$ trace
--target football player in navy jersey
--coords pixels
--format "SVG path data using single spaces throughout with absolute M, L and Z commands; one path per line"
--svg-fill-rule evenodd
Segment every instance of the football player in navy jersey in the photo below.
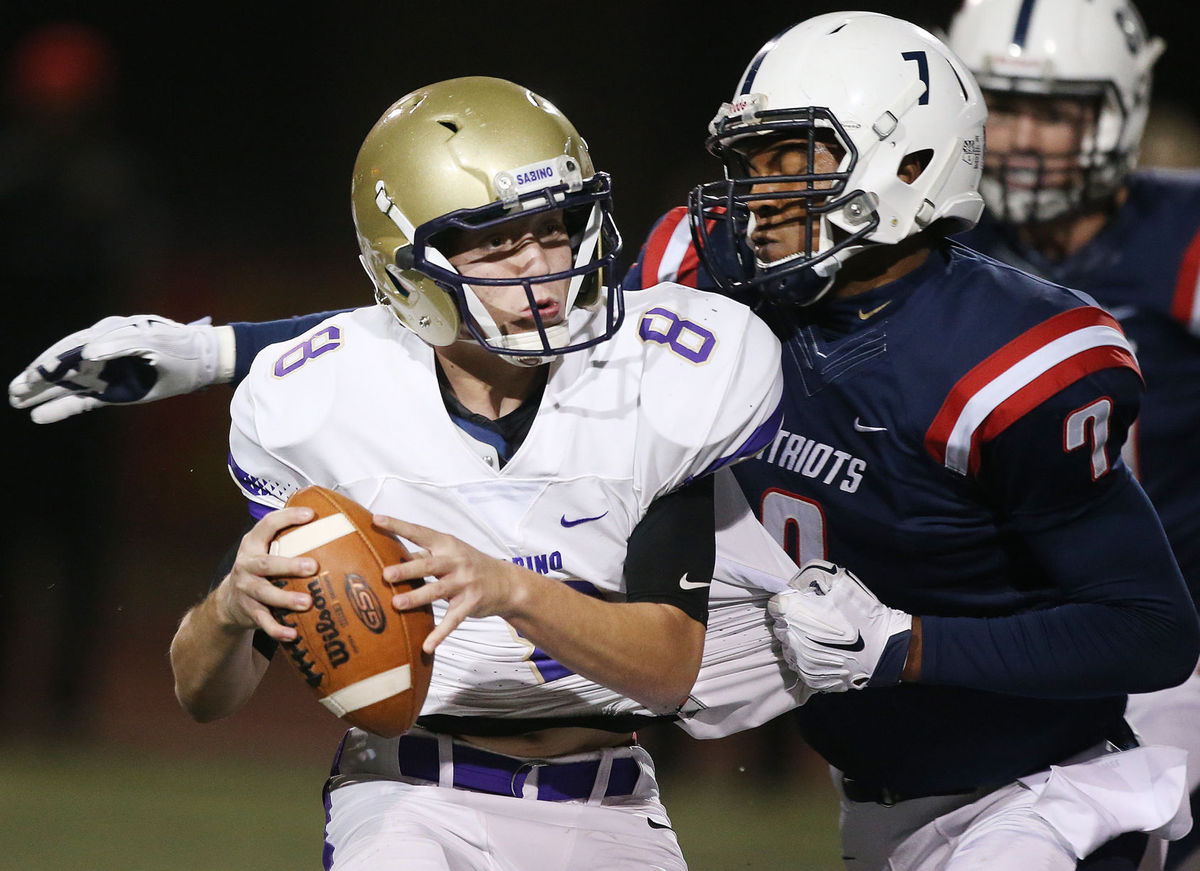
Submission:
M 689 205 L 699 261 L 682 251 L 669 217 L 656 228 L 640 260 L 643 283 L 702 266 L 714 283 L 757 304 L 787 339 L 784 352 L 786 415 L 777 440 L 758 458 L 733 471 L 752 510 L 798 564 L 823 559 L 852 568 L 866 586 L 839 576 L 778 597 L 775 606 L 789 660 L 811 686 L 827 690 L 796 711 L 805 740 L 834 766 L 843 798 L 842 833 L 848 868 L 1070 867 L 1119 833 L 1148 830 L 1166 821 L 1141 819 L 1144 800 L 1085 799 L 1096 766 L 1142 765 L 1133 755 L 1104 753 L 1137 743 L 1123 717 L 1126 694 L 1180 684 L 1195 666 L 1197 622 L 1158 519 L 1119 451 L 1137 411 L 1142 379 L 1128 343 L 1114 318 L 1080 294 L 1006 266 L 945 239 L 977 220 L 985 106 L 971 73 L 932 36 L 882 16 L 848 13 L 817 17 L 768 42 L 713 122 L 707 147 L 725 163 L 726 178 L 697 188 Z M 1094 800 L 1109 824 L 1081 827 L 1051 810 L 1071 781 L 1077 789 L 1073 812 Z M 1142 844 L 1115 842 L 1104 850 L 1128 850 L 1127 867 L 1135 866 Z
M 1061 0 L 1025 3 L 1014 0 L 984 0 L 964 5 L 950 25 L 948 43 L 977 76 L 989 107 L 988 148 L 981 188 L 987 207 L 980 224 L 961 240 L 994 257 L 1048 279 L 1086 291 L 1118 319 L 1135 350 L 1146 385 L 1140 412 L 1125 446 L 1125 456 L 1157 510 L 1194 599 L 1200 586 L 1200 461 L 1190 443 L 1200 419 L 1200 172 L 1134 170 L 1149 111 L 1152 69 L 1165 44 L 1149 36 L 1138 12 L 1127 0 Z M 1200 809 L 1200 676 L 1195 674 L 1178 688 L 1131 697 L 1127 716 L 1145 738 L 1188 748 L 1193 818 Z M 1175 868 L 1200 840 L 1197 831 L 1170 847 L 1166 867 Z
M 689 206 L 658 222 L 624 286 L 639 287 L 670 280 L 723 291 L 755 306 L 785 340 L 783 429 L 759 457 L 734 467 L 740 497 L 793 560 L 808 565 L 802 587 L 778 595 L 774 608 L 789 661 L 820 693 L 796 711 L 805 740 L 831 763 L 841 795 L 844 857 L 849 869 L 1076 868 L 1136 867 L 1146 832 L 1177 838 L 1186 827 L 1181 750 L 1139 745 L 1123 717 L 1127 693 L 1159 690 L 1185 681 L 1200 654 L 1200 627 L 1157 516 L 1119 453 L 1143 389 L 1138 365 L 1118 322 L 1083 295 L 987 258 L 947 239 L 978 220 L 985 108 L 973 76 L 939 40 L 895 18 L 867 13 L 837 13 L 805 21 L 765 45 L 713 122 L 709 148 L 726 163 L 726 179 L 698 187 Z M 197 327 L 133 319 L 50 349 L 42 367 L 70 351 L 94 376 L 84 391 L 30 374 L 14 383 L 14 397 L 46 421 L 115 400 L 107 392 L 127 380 L 103 378 L 106 358 L 176 371 L 179 385 L 208 383 L 195 359 L 235 371 L 254 334 L 294 325 Z

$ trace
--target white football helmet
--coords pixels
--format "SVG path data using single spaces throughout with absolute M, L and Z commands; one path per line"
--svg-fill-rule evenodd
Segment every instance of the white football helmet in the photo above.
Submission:
M 941 220 L 948 233 L 973 227 L 984 206 L 977 189 L 982 163 L 986 107 L 974 79 L 957 58 L 933 35 L 907 21 L 872 12 L 838 12 L 814 17 L 790 28 L 766 44 L 745 70 L 731 102 L 723 105 L 710 125 L 709 150 L 724 161 L 726 180 L 697 186 L 690 199 L 693 234 L 713 277 L 728 291 L 740 295 L 762 294 L 804 305 L 818 300 L 832 285 L 834 274 L 848 259 L 870 245 L 895 244 Z M 762 137 L 807 139 L 832 138 L 844 153 L 836 173 L 750 178 L 745 151 Z M 750 203 L 787 198 L 804 199 L 807 208 L 808 248 L 769 263 L 755 260 L 745 240 L 754 223 Z M 909 184 L 897 176 L 904 160 L 916 154 L 925 169 Z M 783 184 L 797 190 L 764 192 L 764 186 Z M 726 265 L 715 261 L 730 250 L 736 252 Z
M 535 365 L 563 353 L 588 347 L 613 336 L 624 314 L 623 298 L 617 281 L 609 281 L 622 241 L 612 218 L 610 177 L 594 170 L 587 146 L 568 119 L 549 101 L 518 85 L 496 78 L 469 77 L 444 81 L 414 91 L 390 106 L 368 134 L 357 157 L 352 184 L 352 210 L 364 267 L 376 288 L 376 299 L 390 307 L 400 321 L 431 345 L 444 346 L 460 340 L 464 326 L 474 340 L 510 362 Z M 537 329 L 503 335 L 470 285 L 513 286 L 514 279 L 471 277 L 469 285 L 437 246 L 445 231 L 484 229 L 519 216 L 560 209 L 571 240 L 574 265 L 567 271 L 515 280 L 523 285 Z M 544 327 L 538 316 L 534 285 L 569 279 L 566 312 L 585 307 L 597 312 L 581 335 L 572 337 L 568 319 Z
M 1139 12 L 1128 0 L 967 0 L 951 22 L 947 42 L 973 72 L 989 100 L 1012 94 L 1081 99 L 1097 105 L 1095 127 L 1083 131 L 1075 171 L 1055 186 L 1044 182 L 1045 161 L 1035 170 L 1036 178 L 1028 179 L 1030 161 L 1040 155 L 1026 154 L 1013 166 L 1014 152 L 988 151 L 981 189 L 990 210 L 1001 220 L 1017 224 L 1050 220 L 1105 201 L 1119 188 L 1126 173 L 1134 167 L 1149 111 L 1152 67 L 1165 48 L 1162 39 L 1149 37 Z

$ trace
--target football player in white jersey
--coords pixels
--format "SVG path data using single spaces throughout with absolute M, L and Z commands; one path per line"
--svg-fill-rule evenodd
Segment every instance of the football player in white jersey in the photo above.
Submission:
M 712 471 L 762 449 L 776 428 L 781 389 L 778 342 L 748 309 L 721 297 L 666 285 L 628 301 L 603 283 L 619 248 L 606 175 L 595 171 L 583 139 L 552 104 L 522 87 L 497 79 L 467 77 L 417 89 L 389 107 L 365 139 L 353 174 L 353 213 L 364 264 L 381 304 L 333 316 L 295 340 L 262 351 L 233 398 L 229 467 L 259 520 L 243 539 L 228 574 L 183 619 L 170 650 L 178 697 L 199 721 L 224 717 L 253 694 L 275 645 L 294 636 L 271 609 L 306 610 L 310 598 L 278 590 L 269 578 L 315 572 L 313 561 L 268 555 L 267 543 L 279 529 L 309 520 L 308 510 L 283 508 L 290 493 L 311 483 L 337 488 L 377 513 L 376 525 L 415 544 L 414 561 L 387 569 L 388 576 L 436 579 L 394 603 L 402 609 L 432 602 L 438 624 L 424 645 L 434 653 L 433 679 L 417 728 L 393 740 L 352 728 L 342 743 L 327 790 L 326 866 L 340 869 L 685 868 L 684 860 L 659 797 L 651 761 L 633 737 L 637 725 L 678 712 L 692 687 L 701 659 L 713 557 Z

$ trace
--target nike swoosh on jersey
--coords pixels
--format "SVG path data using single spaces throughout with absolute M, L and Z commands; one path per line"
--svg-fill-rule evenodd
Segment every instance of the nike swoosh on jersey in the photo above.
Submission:
M 887 431 L 887 427 L 874 426 L 863 424 L 860 418 L 856 417 L 853 425 L 855 430 L 859 432 L 882 432 Z
M 816 643 L 829 648 L 849 651 L 854 652 L 863 650 L 865 646 L 865 642 L 859 632 L 855 641 L 846 643 L 826 642 L 815 641 Z
M 865 313 L 862 309 L 858 309 L 858 316 L 860 320 L 866 320 L 870 318 L 881 311 L 889 305 L 890 305 L 891 300 L 885 302 L 873 309 Z
M 560 519 L 560 523 L 562 527 L 567 528 L 573 527 L 585 523 L 600 519 L 607 515 L 608 511 L 606 511 L 600 515 L 569 520 L 563 515 Z
M 698 589 L 706 587 L 709 587 L 711 582 L 692 582 L 687 580 L 687 572 L 681 578 L 679 582 L 680 588 L 684 590 Z

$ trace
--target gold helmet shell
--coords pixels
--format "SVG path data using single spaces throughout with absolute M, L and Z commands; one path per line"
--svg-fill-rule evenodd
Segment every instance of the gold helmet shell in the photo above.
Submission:
M 358 154 L 352 181 L 352 211 L 363 265 L 375 286 L 377 298 L 391 307 L 400 321 L 431 345 L 446 346 L 462 337 L 464 324 L 478 342 L 498 353 L 549 357 L 572 348 L 563 337 L 526 342 L 524 351 L 505 344 L 471 290 L 436 247 L 436 233 L 448 226 L 489 225 L 533 209 L 576 208 L 584 215 L 572 240 L 575 257 L 567 306 L 596 304 L 621 243 L 612 218 L 608 175 L 595 172 L 586 144 L 569 120 L 550 102 L 518 84 L 491 77 L 463 77 L 444 81 L 412 91 L 389 107 L 367 135 Z M 610 311 L 624 307 L 608 302 Z

